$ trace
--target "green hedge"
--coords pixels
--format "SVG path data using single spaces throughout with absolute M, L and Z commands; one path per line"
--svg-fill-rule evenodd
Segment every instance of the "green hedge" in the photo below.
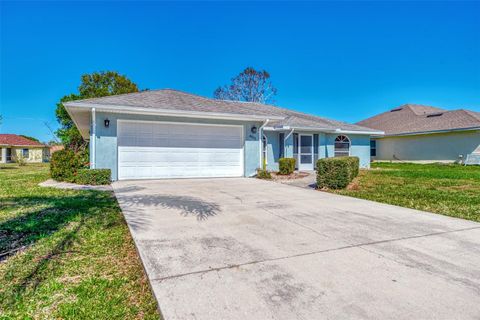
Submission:
M 50 166 L 50 173 L 52 178 L 58 181 L 75 182 L 75 177 L 78 170 L 84 168 L 88 165 L 86 158 L 88 158 L 88 154 L 84 153 L 76 153 L 71 150 L 64 149 L 54 152 L 51 157 Z
M 110 169 L 79 169 L 76 174 L 75 179 L 75 183 L 86 185 L 106 185 L 110 184 L 111 180 L 111 173 Z
M 293 173 L 295 169 L 296 158 L 280 158 L 279 161 L 279 174 L 284 175 L 288 175 Z
M 358 175 L 359 169 L 359 157 L 339 157 L 337 158 L 325 158 L 317 160 L 317 188 L 343 189 Z

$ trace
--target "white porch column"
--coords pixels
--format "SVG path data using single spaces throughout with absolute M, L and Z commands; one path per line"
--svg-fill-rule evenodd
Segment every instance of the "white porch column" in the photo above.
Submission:
M 0 163 L 6 163 L 7 161 L 7 149 L 6 147 L 2 147 L 1 150 L 1 158 Z

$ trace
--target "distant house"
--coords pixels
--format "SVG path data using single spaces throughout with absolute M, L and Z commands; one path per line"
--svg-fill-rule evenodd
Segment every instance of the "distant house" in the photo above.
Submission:
M 64 145 L 50 145 L 49 149 L 50 155 L 51 155 L 56 152 L 62 150 L 64 150 Z
M 0 134 L 0 163 L 5 163 L 14 162 L 20 157 L 24 158 L 28 162 L 34 163 L 35 162 L 43 162 L 48 161 L 49 155 L 49 148 L 43 144 L 33 140 L 18 135 L 12 134 Z
M 392 160 L 423 161 L 427 162 L 436 161 L 446 162 L 463 161 L 468 157 L 480 154 L 480 113 L 463 109 L 450 111 L 429 106 L 406 104 L 357 123 L 362 126 L 384 131 L 386 135 L 379 137 L 373 137 L 371 143 L 371 155 L 373 160 Z

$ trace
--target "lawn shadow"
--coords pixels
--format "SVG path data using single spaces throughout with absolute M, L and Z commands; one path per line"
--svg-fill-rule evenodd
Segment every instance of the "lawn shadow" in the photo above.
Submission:
M 46 197 L 30 196 L 16 197 L 8 198 L 8 203 L 14 204 L 15 207 L 35 208 L 24 213 L 7 220 L 0 222 L 0 262 L 5 259 L 26 247 L 33 245 L 39 240 L 46 237 L 62 228 L 80 216 L 85 216 L 91 214 L 90 208 L 94 207 L 101 202 L 105 195 L 95 191 L 85 191 L 81 193 L 69 194 L 61 196 L 50 196 Z
M 105 217 L 106 210 L 114 207 L 118 209 L 118 205 L 110 192 L 92 191 L 82 191 L 63 195 L 42 197 L 34 196 L 15 197 L 10 199 L 17 204 L 27 207 L 38 208 L 25 213 L 0 223 L 0 263 L 5 262 L 7 258 L 35 244 L 42 239 L 50 237 L 57 232 L 53 246 L 47 245 L 46 252 L 34 254 L 35 258 L 28 263 L 29 267 L 27 272 L 19 277 L 19 281 L 13 286 L 11 294 L 5 298 L 14 299 L 28 288 L 35 290 L 48 275 L 43 272 L 51 262 L 68 255 L 80 253 L 71 250 L 73 243 L 79 239 L 78 235 L 87 222 L 96 219 L 88 223 L 107 228 L 112 226 Z M 44 249 L 39 246 L 39 250 Z

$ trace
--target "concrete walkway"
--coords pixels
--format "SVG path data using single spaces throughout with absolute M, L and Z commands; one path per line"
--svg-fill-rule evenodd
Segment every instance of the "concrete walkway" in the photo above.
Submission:
M 112 189 L 111 185 L 83 185 L 72 183 L 65 182 L 61 182 L 51 179 L 46 180 L 46 181 L 39 183 L 39 186 L 44 187 L 50 187 L 60 189 L 84 190 L 110 191 L 112 191 Z
M 124 213 L 165 319 L 446 319 L 480 319 L 480 224 L 433 214 L 254 179 L 198 179 L 194 180 L 126 181 L 113 183 L 113 188 Z

